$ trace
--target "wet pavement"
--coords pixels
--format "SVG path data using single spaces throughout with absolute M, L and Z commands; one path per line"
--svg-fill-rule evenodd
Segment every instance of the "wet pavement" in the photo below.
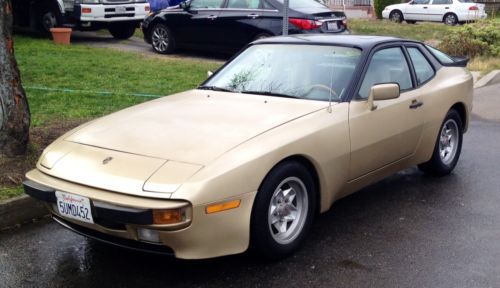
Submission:
M 339 201 L 326 213 L 317 218 L 310 236 L 299 251 L 289 258 L 275 262 L 264 262 L 245 254 L 200 261 L 186 261 L 112 248 L 67 231 L 48 219 L 13 230 L 0 232 L 0 287 L 149 287 L 158 286 L 181 287 L 421 287 L 500 287 L 500 122 L 490 121 L 490 117 L 481 117 L 482 110 L 477 106 L 469 131 L 465 136 L 461 159 L 453 173 L 447 177 L 437 178 L 425 176 L 415 168 L 406 170 Z M 493 94 L 499 97 L 497 88 L 477 90 L 483 94 Z

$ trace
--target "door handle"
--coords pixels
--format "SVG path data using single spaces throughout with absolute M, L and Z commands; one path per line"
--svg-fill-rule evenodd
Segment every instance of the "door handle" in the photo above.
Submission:
M 210 15 L 206 17 L 210 20 L 214 20 L 219 16 L 215 15 Z
M 424 7 L 422 8 L 424 9 L 428 9 L 428 7 L 426 6 Z
M 449 7 L 445 7 L 445 9 L 449 9 Z
M 423 102 L 419 101 L 418 102 L 415 98 L 414 101 L 413 99 L 409 107 L 411 109 L 416 109 L 422 106 L 423 104 Z
M 260 17 L 258 16 L 260 15 L 256 14 L 253 13 L 246 16 L 249 18 L 250 18 L 254 19 Z

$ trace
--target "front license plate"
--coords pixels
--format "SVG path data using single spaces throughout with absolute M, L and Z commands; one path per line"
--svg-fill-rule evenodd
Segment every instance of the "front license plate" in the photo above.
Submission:
M 327 22 L 327 30 L 338 30 L 338 25 L 336 21 L 330 21 L 332 22 Z
M 126 13 L 126 7 L 119 6 L 115 8 L 115 13 L 120 14 Z
M 77 220 L 89 223 L 94 223 L 92 216 L 90 202 L 89 198 L 84 197 L 77 195 L 56 191 L 57 205 L 59 213 L 63 216 Z

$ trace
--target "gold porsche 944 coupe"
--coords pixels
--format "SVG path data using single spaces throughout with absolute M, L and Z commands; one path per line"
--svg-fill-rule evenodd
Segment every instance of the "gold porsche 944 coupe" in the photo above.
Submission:
M 24 184 L 26 193 L 47 203 L 56 222 L 76 232 L 114 245 L 159 253 L 169 253 L 184 259 L 207 258 L 244 252 L 248 249 L 267 257 L 280 258 L 297 249 L 306 236 L 316 214 L 327 211 L 336 200 L 409 166 L 417 165 L 423 172 L 440 176 L 449 174 L 457 163 L 461 150 L 463 133 L 468 129 L 472 98 L 472 76 L 465 67 L 466 59 L 454 58 L 419 42 L 389 37 L 311 35 L 265 38 L 254 42 L 212 75 L 198 88 L 131 107 L 85 124 L 67 133 L 46 148 L 35 169 L 27 173 Z

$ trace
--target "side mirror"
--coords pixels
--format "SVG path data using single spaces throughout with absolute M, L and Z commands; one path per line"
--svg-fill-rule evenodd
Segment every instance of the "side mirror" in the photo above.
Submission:
M 211 77 L 213 74 L 213 72 L 211 71 L 207 71 L 207 77 Z
M 183 1 L 179 3 L 179 7 L 184 10 L 186 10 L 186 11 L 190 9 L 190 4 L 191 4 L 189 0 L 185 0 L 187 1 Z
M 371 87 L 370 93 L 368 99 L 368 104 L 370 108 L 370 110 L 375 110 L 378 106 L 374 105 L 374 101 L 376 101 L 394 99 L 398 98 L 400 95 L 400 88 L 398 83 L 386 83 L 384 84 L 377 84 Z

